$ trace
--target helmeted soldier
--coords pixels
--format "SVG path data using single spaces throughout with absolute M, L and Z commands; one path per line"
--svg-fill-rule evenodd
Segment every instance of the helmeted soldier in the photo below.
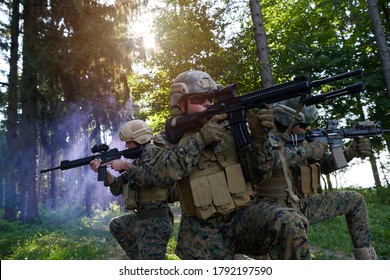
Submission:
M 159 134 L 159 145 L 150 145 L 145 152 L 153 159 L 151 163 L 145 163 L 137 168 L 133 168 L 129 177 L 145 185 L 152 184 L 160 185 L 177 183 L 179 190 L 182 215 L 176 250 L 176 254 L 183 259 L 232 259 L 235 254 L 262 255 L 267 252 L 272 259 L 306 259 L 310 257 L 306 233 L 307 219 L 296 210 L 282 206 L 268 198 L 255 203 L 251 200 L 252 188 L 247 176 L 254 168 L 243 170 L 242 166 L 255 165 L 264 169 L 256 173 L 257 178 L 266 177 L 268 172 L 272 170 L 272 158 L 266 157 L 271 154 L 266 131 L 273 128 L 273 117 L 271 108 L 265 108 L 251 119 L 252 141 L 247 153 L 239 155 L 229 125 L 223 125 L 219 122 L 226 119 L 226 114 L 217 115 L 209 120 L 203 119 L 195 121 L 185 132 L 177 144 L 168 143 L 165 133 Z M 217 85 L 210 75 L 202 71 L 187 71 L 177 76 L 170 89 L 171 106 L 178 108 L 182 115 L 202 112 L 210 106 Z
M 328 143 L 312 142 L 290 143 L 280 146 L 280 140 L 285 132 L 291 130 L 291 139 L 294 139 L 294 134 L 304 134 L 317 117 L 317 110 L 315 106 L 305 106 L 297 112 L 296 108 L 300 108 L 299 98 L 296 98 L 274 104 L 273 109 L 275 121 L 275 129 L 273 133 L 275 137 L 274 146 L 279 147 L 278 153 L 279 159 L 275 165 L 271 179 L 255 186 L 254 191 L 256 197 L 263 198 L 271 198 L 283 205 L 297 209 L 304 214 L 310 224 L 315 224 L 344 214 L 353 245 L 353 252 L 356 259 L 376 259 L 375 249 L 371 247 L 371 234 L 366 203 L 363 196 L 356 191 L 334 192 L 322 193 L 320 183 L 320 174 L 327 174 L 337 169 L 331 154 L 328 151 Z M 353 140 L 343 152 L 348 163 L 355 157 L 363 158 L 369 156 L 371 152 L 371 146 L 368 138 L 358 138 Z
M 131 211 L 112 219 L 109 224 L 110 231 L 130 259 L 165 259 L 166 247 L 173 230 L 173 216 L 169 208 L 168 203 L 178 199 L 171 196 L 175 193 L 175 188 L 161 188 L 154 186 L 150 186 L 146 188 L 141 188 L 134 186 L 128 176 L 128 172 L 134 165 L 138 165 L 144 158 L 143 153 L 131 163 L 120 159 L 104 164 L 117 171 L 123 172 L 117 177 L 107 171 L 107 175 L 104 184 L 109 187 L 112 194 L 116 196 L 123 195 L 126 208 Z M 120 140 L 125 142 L 128 149 L 137 147 L 141 145 L 145 146 L 149 145 L 152 140 L 153 135 L 152 131 L 144 121 L 140 120 L 131 120 L 124 125 L 119 133 Z M 98 159 L 91 162 L 91 168 L 96 172 L 102 161 Z

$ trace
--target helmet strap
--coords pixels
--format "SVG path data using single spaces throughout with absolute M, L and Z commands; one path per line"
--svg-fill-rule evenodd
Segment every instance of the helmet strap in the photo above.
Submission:
M 188 112 L 188 103 L 189 101 L 180 100 L 177 106 L 179 109 L 181 113 L 181 115 L 186 115 Z

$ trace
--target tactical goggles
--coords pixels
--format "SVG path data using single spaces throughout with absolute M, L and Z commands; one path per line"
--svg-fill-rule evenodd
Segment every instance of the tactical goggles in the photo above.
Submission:
M 310 125 L 311 124 L 300 123 L 298 124 L 301 129 L 307 129 Z
M 209 95 L 211 94 L 195 94 L 187 97 L 185 97 L 185 100 L 188 100 L 191 104 L 195 104 L 200 105 L 204 103 L 207 99 L 210 103 L 213 103 L 213 98 Z

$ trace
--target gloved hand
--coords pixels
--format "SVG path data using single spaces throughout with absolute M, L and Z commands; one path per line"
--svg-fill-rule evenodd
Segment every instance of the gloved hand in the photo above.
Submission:
M 227 118 L 227 114 L 225 113 L 226 114 L 216 115 L 212 118 L 203 126 L 199 132 L 205 146 L 215 142 L 221 141 L 222 138 L 225 132 L 225 127 L 224 127 L 218 123 L 218 122 Z
M 307 158 L 309 159 L 320 160 L 324 157 L 324 155 L 327 151 L 329 147 L 327 143 L 319 142 L 311 142 L 304 145 L 307 149 L 308 150 L 308 154 Z
M 252 112 L 247 111 L 246 114 L 247 119 L 249 126 L 252 135 L 261 140 L 263 140 L 267 138 L 269 132 L 274 129 L 274 119 L 273 112 L 270 105 L 265 105 L 265 108 L 260 109 L 257 115 L 256 116 L 251 113 Z
M 372 151 L 371 144 L 368 138 L 355 138 L 348 146 L 346 149 L 346 156 L 351 159 L 355 157 L 365 158 L 366 157 L 370 156 Z

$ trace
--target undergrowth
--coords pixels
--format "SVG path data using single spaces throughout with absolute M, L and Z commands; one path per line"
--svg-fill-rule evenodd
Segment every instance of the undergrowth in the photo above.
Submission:
M 113 203 L 107 211 L 95 210 L 91 217 L 86 217 L 81 209 L 76 208 L 58 211 L 41 211 L 42 222 L 37 224 L 29 224 L 18 222 L 10 222 L 0 219 L 0 259 L 17 260 L 27 259 L 32 260 L 88 260 L 111 259 L 123 259 L 123 253 L 108 229 L 108 224 L 111 218 L 122 213 L 121 207 Z M 352 246 L 344 217 L 341 216 L 316 225 L 310 225 L 308 235 L 310 244 L 317 249 L 312 255 L 313 259 L 352 259 Z M 373 236 L 372 243 L 375 248 L 380 259 L 390 259 L 390 209 L 390 205 L 382 203 L 374 190 L 370 189 L 356 189 L 365 196 L 368 207 Z M 178 259 L 174 252 L 180 222 L 176 220 L 173 235 L 168 244 L 166 258 L 172 260 Z

